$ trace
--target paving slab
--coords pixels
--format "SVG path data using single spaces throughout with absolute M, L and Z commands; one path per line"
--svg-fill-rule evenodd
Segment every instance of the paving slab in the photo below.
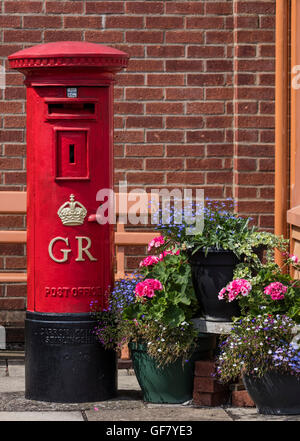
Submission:
M 224 409 L 218 408 L 199 408 L 179 406 L 172 406 L 160 405 L 154 409 L 146 405 L 137 411 L 133 408 L 108 409 L 106 408 L 102 409 L 98 408 L 85 412 L 88 421 L 212 421 L 232 421 L 232 418 L 226 413 Z
M 0 421 L 85 421 L 81 412 L 53 412 L 49 411 L 47 412 L 0 412 Z
M 234 421 L 300 421 L 300 415 L 271 415 L 259 414 L 256 408 L 236 408 L 232 407 L 227 409 L 228 414 L 231 416 Z

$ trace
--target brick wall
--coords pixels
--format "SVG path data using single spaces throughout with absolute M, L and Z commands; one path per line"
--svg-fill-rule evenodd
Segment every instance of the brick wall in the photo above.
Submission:
M 1 27 L 0 58 L 4 66 L 8 55 L 22 48 L 45 42 L 64 40 L 84 40 L 116 47 L 129 53 L 131 58 L 128 69 L 118 75 L 115 91 L 115 181 L 127 179 L 128 185 L 134 187 L 202 187 L 208 197 L 225 198 L 233 195 L 238 199 L 238 212 L 253 215 L 256 223 L 263 228 L 273 228 L 274 132 L 274 28 L 275 0 L 248 1 L 243 0 L 153 1 L 100 1 L 2 0 L 0 20 Z M 7 88 L 0 91 L 1 124 L 0 131 L 0 190 L 24 190 L 26 183 L 25 117 L 23 76 L 8 69 L 6 78 Z M 0 286 L 0 321 L 16 323 L 22 320 L 24 305 L 24 286 Z M 24 269 L 24 246 L 0 244 L 0 270 Z M 26 222 L 22 217 L 1 216 L 0 228 L 24 228 Z M 135 254 L 141 250 L 133 247 L 128 258 L 129 265 L 136 262 Z

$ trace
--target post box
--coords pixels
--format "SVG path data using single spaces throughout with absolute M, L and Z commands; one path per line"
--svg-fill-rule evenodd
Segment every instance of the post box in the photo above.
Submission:
M 106 305 L 108 288 L 113 284 L 113 225 L 101 225 L 94 220 L 97 208 L 96 193 L 102 188 L 113 188 L 113 85 L 116 73 L 127 66 L 128 54 L 102 45 L 83 42 L 55 42 L 27 48 L 8 56 L 10 67 L 24 73 L 27 92 L 27 244 L 28 287 L 27 308 L 25 323 L 25 394 L 27 398 L 46 401 L 67 402 L 99 401 L 116 395 L 116 357 L 113 351 L 105 351 L 97 340 L 93 332 L 96 323 L 90 313 L 90 301 L 97 301 L 102 308 Z

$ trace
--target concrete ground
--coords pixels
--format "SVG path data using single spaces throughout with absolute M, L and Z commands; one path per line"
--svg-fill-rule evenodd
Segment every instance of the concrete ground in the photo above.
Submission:
M 119 370 L 119 390 L 118 397 L 112 400 L 94 403 L 66 404 L 43 402 L 25 399 L 24 394 L 24 376 L 25 370 L 23 360 L 0 360 L 0 421 L 110 421 L 114 422 L 131 421 L 166 421 L 170 422 L 179 421 L 300 421 L 300 415 L 294 416 L 273 416 L 259 415 L 254 408 L 214 407 L 210 408 L 204 407 L 196 407 L 189 403 L 181 405 L 162 405 L 146 403 L 142 401 L 142 394 L 133 371 L 125 369 Z

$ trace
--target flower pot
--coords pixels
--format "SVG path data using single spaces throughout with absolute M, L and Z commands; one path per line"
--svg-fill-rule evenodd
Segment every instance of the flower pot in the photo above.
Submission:
M 229 303 L 224 300 L 218 300 L 219 291 L 224 287 L 232 280 L 235 267 L 240 261 L 232 251 L 228 250 L 224 250 L 210 249 L 206 257 L 204 251 L 200 250 L 189 256 L 189 261 L 192 271 L 192 277 L 194 289 L 201 309 L 202 316 L 207 320 L 225 322 L 231 321 L 234 316 L 240 316 L 241 311 L 237 299 Z
M 243 376 L 243 381 L 250 396 L 256 405 L 258 412 L 262 414 L 285 415 L 291 415 L 300 414 L 300 378 L 293 375 L 279 373 L 270 371 L 261 377 L 256 377 L 248 374 Z
M 129 343 L 129 347 L 135 373 L 143 394 L 143 398 L 145 402 L 156 403 L 160 403 L 179 404 L 191 400 L 193 396 L 194 362 L 207 356 L 207 351 L 211 350 L 213 346 L 214 338 L 205 334 L 200 339 L 200 346 L 189 359 L 189 361 L 182 364 L 182 359 L 175 360 L 176 362 L 162 367 L 158 367 L 157 361 L 147 353 L 147 344 L 142 343 Z

